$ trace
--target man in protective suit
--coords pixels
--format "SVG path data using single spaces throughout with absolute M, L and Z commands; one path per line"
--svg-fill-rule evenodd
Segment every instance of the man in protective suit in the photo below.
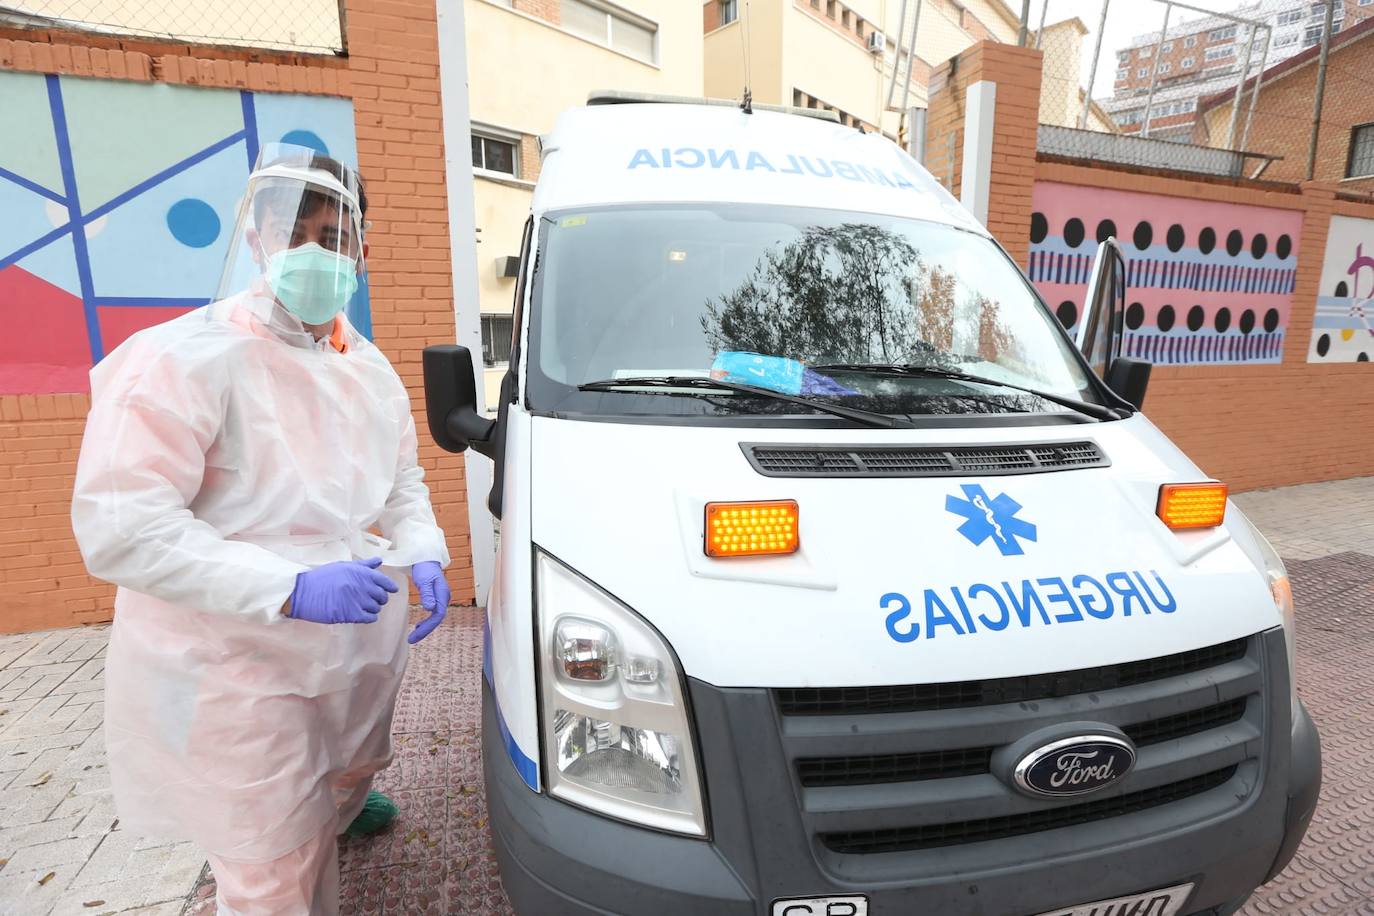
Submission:
M 220 914 L 334 914 L 338 908 L 337 834 L 381 828 L 396 812 L 395 806 L 370 788 L 373 775 L 391 761 L 390 727 L 409 647 L 441 623 L 451 594 L 441 569 L 450 561 L 417 461 L 417 437 L 406 389 L 381 351 L 354 330 L 342 313 L 364 270 L 365 191 L 353 171 L 309 149 L 266 147 L 249 181 L 216 302 L 129 338 L 92 371 L 92 405 L 79 461 L 72 512 L 74 530 L 91 574 L 119 585 L 106 667 L 105 734 L 116 801 L 124 828 L 149 835 L 194 840 L 206 851 L 217 881 Z M 428 617 L 407 637 L 407 576 L 415 583 Z

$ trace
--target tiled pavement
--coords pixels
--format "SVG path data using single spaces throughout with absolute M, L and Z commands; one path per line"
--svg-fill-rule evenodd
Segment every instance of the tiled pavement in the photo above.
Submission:
M 0 914 L 210 913 L 212 886 L 202 875 L 202 857 L 189 846 L 143 843 L 119 830 L 103 770 L 99 725 L 104 627 L 0 638 Z M 1322 730 L 1326 772 L 1320 806 L 1307 840 L 1287 872 L 1258 892 L 1243 912 L 1252 916 L 1305 913 L 1374 916 L 1374 672 L 1374 478 L 1243 494 L 1236 499 L 1289 561 L 1299 608 L 1299 669 L 1303 696 Z M 402 804 L 403 816 L 391 830 L 371 840 L 345 841 L 341 849 L 343 914 L 508 914 L 491 852 L 480 768 L 480 614 L 468 609 L 450 614 L 451 622 L 415 649 L 396 715 L 396 763 L 379 777 L 379 786 Z

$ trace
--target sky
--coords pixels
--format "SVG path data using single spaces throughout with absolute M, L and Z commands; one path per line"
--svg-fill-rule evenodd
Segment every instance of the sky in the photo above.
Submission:
M 1159 29 L 1163 23 L 1165 4 L 1159 0 L 1105 0 L 1109 4 L 1107 21 L 1093 94 L 1095 98 L 1101 99 L 1111 94 L 1116 69 L 1115 54 L 1118 49 L 1128 46 L 1134 37 L 1142 33 Z M 1031 0 L 1030 27 L 1033 31 L 1039 25 L 1042 8 L 1048 5 L 1045 21 L 1047 25 L 1076 16 L 1088 27 L 1090 33 L 1084 36 L 1083 80 L 1086 79 L 1104 0 Z M 1230 12 L 1243 4 L 1244 0 L 1186 0 L 1192 6 L 1220 12 Z M 1204 14 L 1174 8 L 1170 16 L 1170 27 L 1190 19 L 1201 18 Z M 1008 4 L 1019 14 L 1022 0 L 1007 0 Z

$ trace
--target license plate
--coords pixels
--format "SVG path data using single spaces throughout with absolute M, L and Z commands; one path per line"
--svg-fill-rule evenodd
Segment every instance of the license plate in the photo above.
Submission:
M 1137 895 L 1109 899 L 1046 911 L 1037 916 L 1175 916 L 1183 907 L 1193 887 L 1192 882 Z
M 868 916 L 868 898 L 863 895 L 848 895 L 844 896 L 778 899 L 773 902 L 770 916 Z

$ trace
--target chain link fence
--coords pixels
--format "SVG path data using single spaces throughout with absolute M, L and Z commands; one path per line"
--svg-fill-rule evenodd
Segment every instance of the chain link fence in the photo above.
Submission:
M 1342 49 L 1374 29 L 1374 3 L 1366 0 L 1261 0 L 1233 3 L 1163 0 L 1040 0 L 1031 11 L 1028 41 L 1043 51 L 1040 152 L 1070 157 L 1235 177 L 1296 181 L 1309 177 L 1343 180 L 1355 126 L 1374 120 L 1374 96 L 1367 92 L 1370 77 Z M 1327 80 L 1343 90 L 1324 94 L 1317 139 L 1313 141 L 1317 66 L 1302 67 L 1320 58 L 1330 11 Z M 1374 139 L 1371 135 L 1369 154 L 1374 168 Z M 1314 151 L 1317 169 L 1307 175 Z M 1344 91 L 1357 84 L 1367 91 Z
M 165 40 L 324 54 L 344 52 L 345 48 L 341 0 L 113 0 L 0 0 L 0 24 L 25 28 L 50 27 Z

